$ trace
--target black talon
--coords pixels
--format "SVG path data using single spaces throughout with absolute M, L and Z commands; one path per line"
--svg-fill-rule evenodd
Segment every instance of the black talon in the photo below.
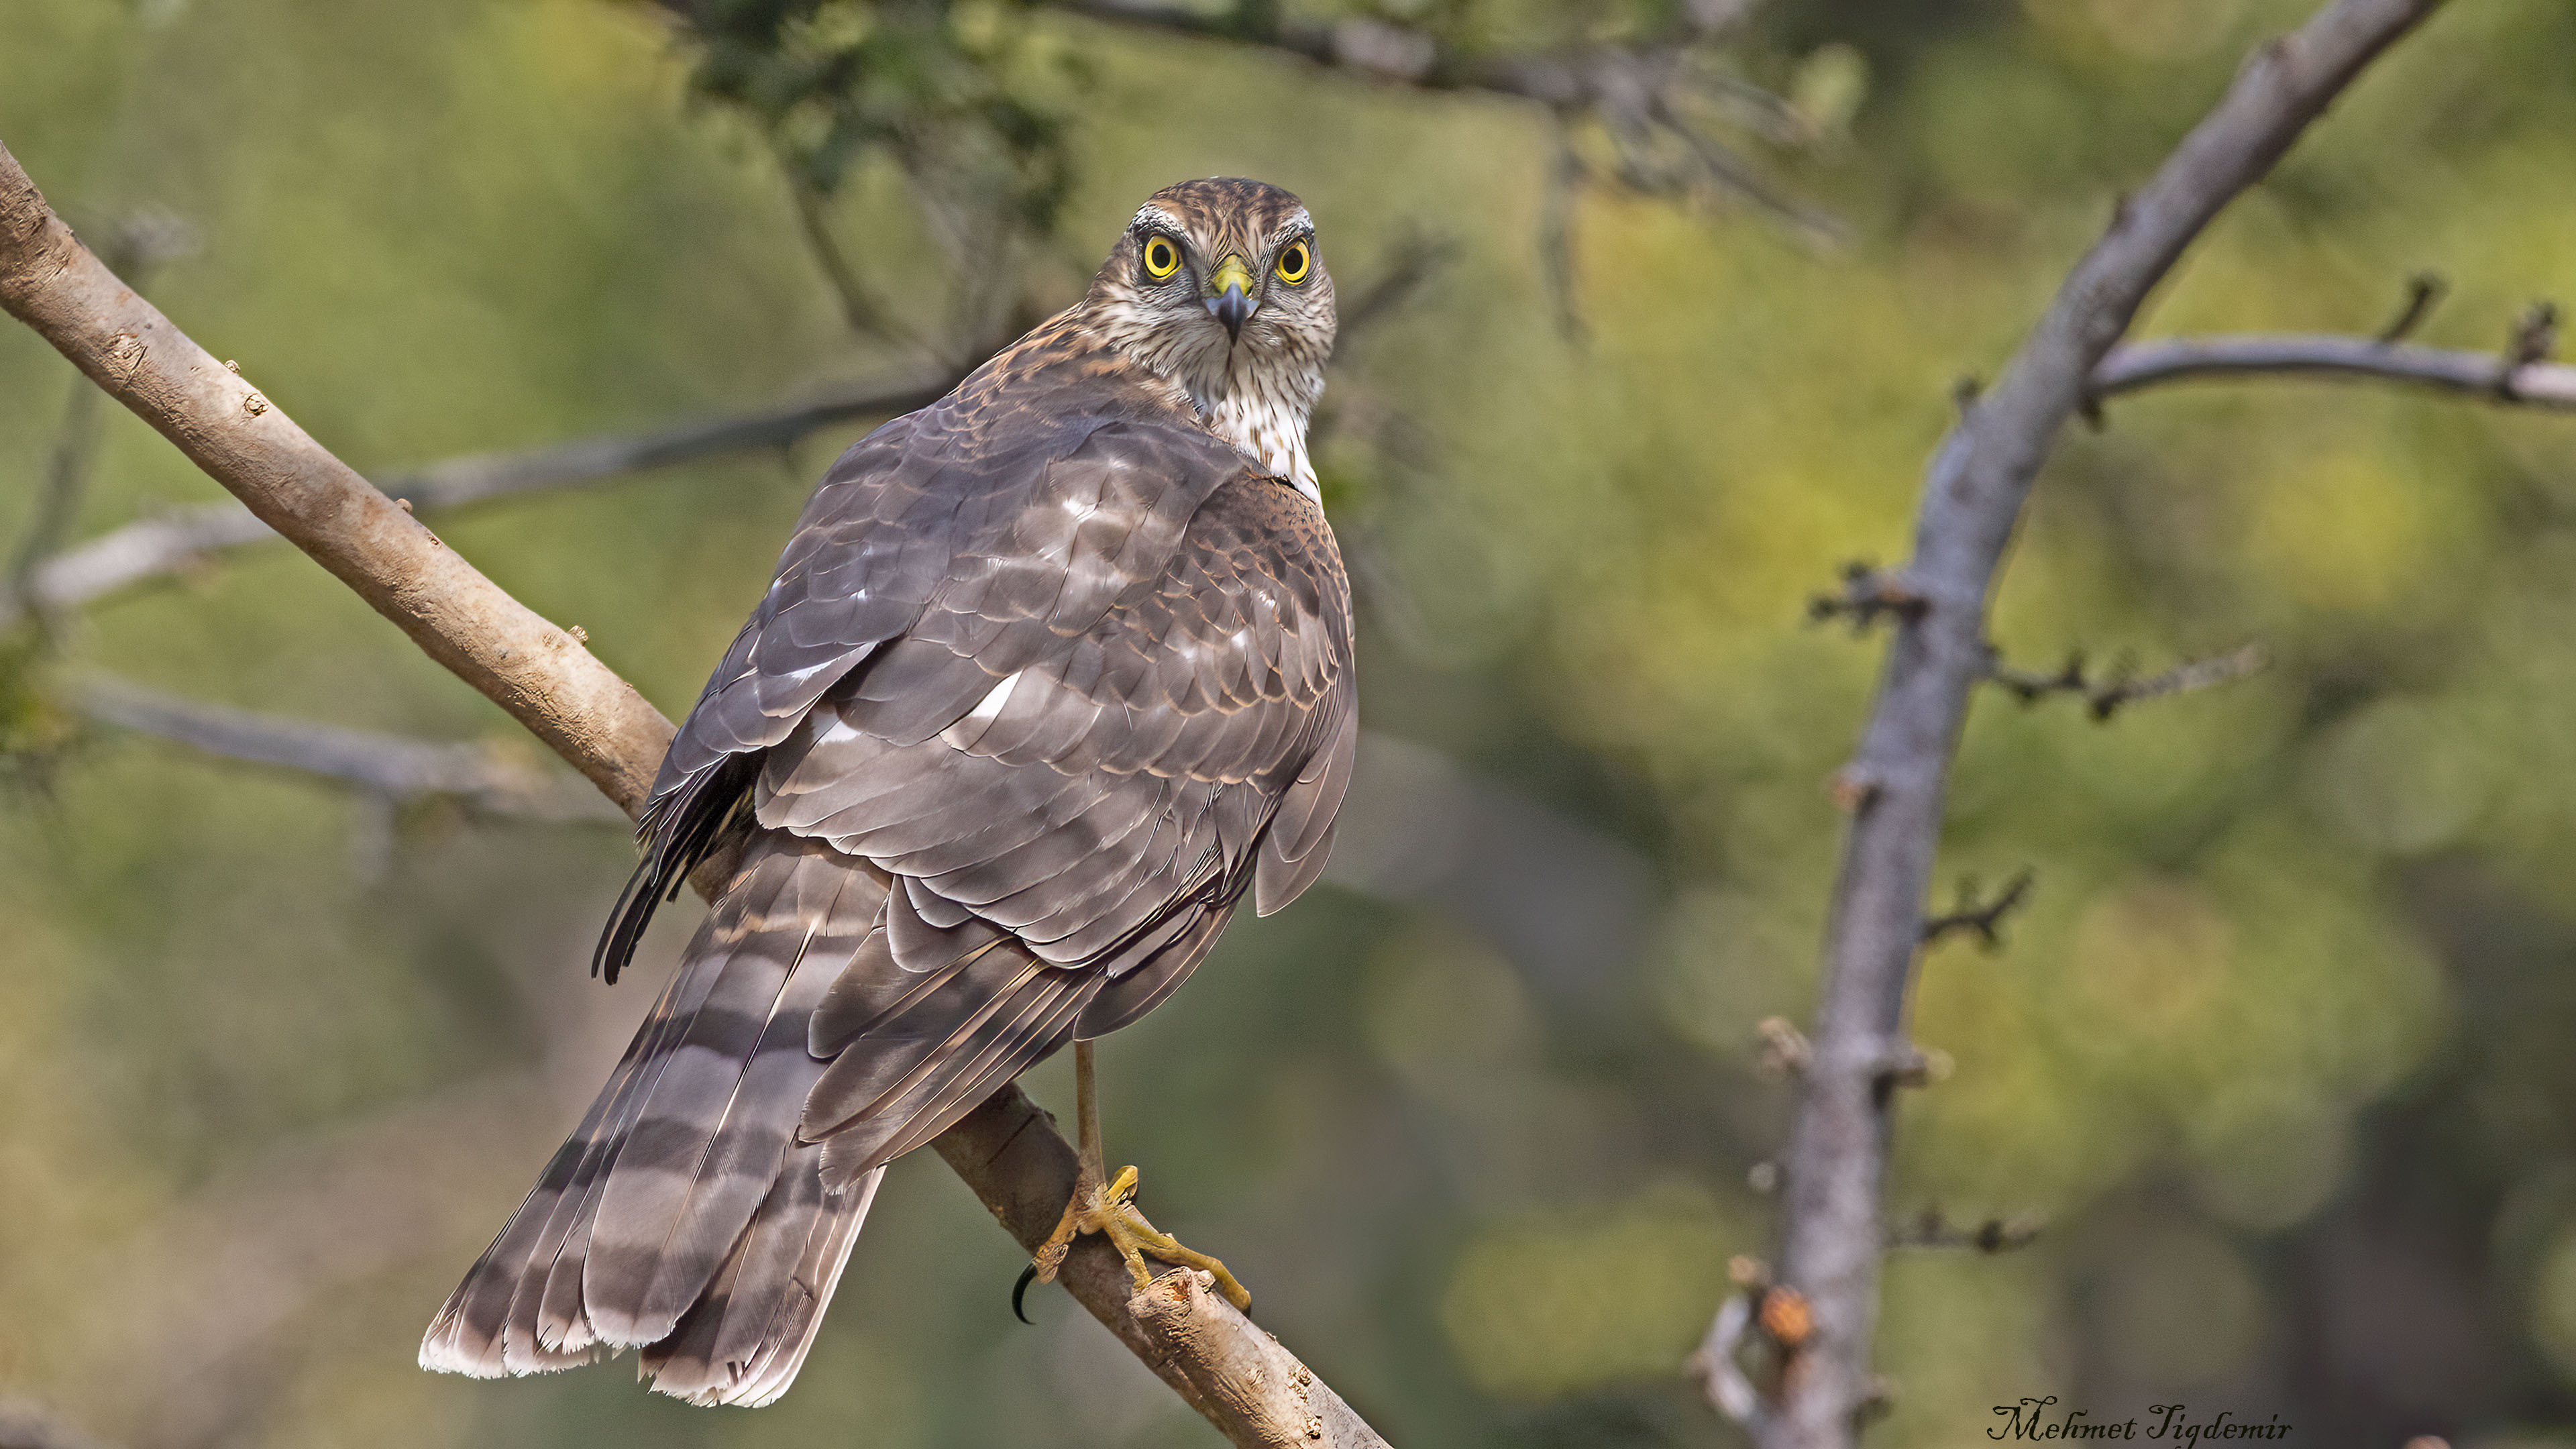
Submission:
M 1038 1267 L 1033 1263 L 1023 1269 L 1012 1292 L 1012 1311 L 1022 1324 L 1034 1325 L 1033 1321 L 1027 1318 L 1023 1310 L 1023 1303 L 1026 1290 L 1037 1279 Z

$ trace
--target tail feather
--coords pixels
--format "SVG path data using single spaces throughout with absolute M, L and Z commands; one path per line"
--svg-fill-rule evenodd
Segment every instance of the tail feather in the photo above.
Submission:
M 437 1315 L 424 1341 L 420 1357 L 423 1368 L 494 1379 L 507 1373 L 503 1343 L 515 1299 L 532 1268 L 540 1279 L 563 1239 L 555 1217 L 577 1205 L 585 1195 L 592 1160 L 615 1134 L 609 1123 L 637 1075 L 639 1065 L 652 1059 L 660 1040 L 673 1026 L 684 977 L 674 976 L 583 1121 L 551 1158 L 531 1192 Z
M 898 900 L 887 873 L 822 841 L 763 831 L 592 1108 L 432 1325 L 420 1351 L 423 1367 L 490 1377 L 565 1368 L 635 1345 L 655 1389 L 701 1404 L 765 1404 L 786 1391 L 806 1356 L 882 1177 L 883 1164 L 938 1135 L 1002 1085 L 1070 1040 L 1096 1002 L 1123 1017 L 1133 996 L 1159 996 L 1214 935 L 1207 919 L 1170 921 L 1113 964 L 1154 980 L 1111 991 L 1108 971 L 1050 965 L 1012 936 L 966 945 L 926 973 L 903 970 L 890 935 L 891 902 Z
M 665 1337 L 706 1288 L 778 1178 L 797 1112 L 824 1065 L 806 1051 L 807 1020 L 881 905 L 881 891 L 850 889 L 868 878 L 828 859 L 811 871 L 755 869 L 743 895 L 750 898 L 720 978 L 673 1051 L 604 1188 L 583 1274 L 583 1299 L 595 1330 L 609 1343 L 646 1344 Z M 855 924 L 835 919 L 836 908 L 853 893 L 866 898 L 867 919 Z M 761 893 L 764 873 L 778 875 L 773 891 Z
M 766 1402 L 792 1381 L 873 1197 L 874 1179 L 834 1194 L 823 1187 L 819 1147 L 790 1147 L 806 1094 L 827 1064 L 807 1051 L 808 1021 L 828 986 L 881 917 L 886 877 L 823 844 L 777 833 L 761 836 L 597 1099 L 515 1214 L 433 1321 L 419 1355 L 424 1368 L 488 1377 L 573 1367 L 628 1345 L 644 1345 L 657 1388 L 703 1403 Z
M 807 1354 L 884 1172 L 879 1168 L 839 1195 L 824 1192 L 816 1164 L 808 1161 L 783 1174 L 706 1294 L 681 1319 L 670 1336 L 644 1350 L 643 1365 L 658 1390 L 700 1405 L 762 1406 L 777 1399 L 793 1380 Z M 810 1146 L 797 1151 L 810 1159 L 820 1151 Z
M 544 1220 L 544 1229 L 513 1297 L 501 1344 L 504 1362 L 512 1373 L 526 1373 L 587 1363 L 605 1352 L 583 1309 L 580 1294 L 582 1268 L 601 1193 L 640 1110 L 669 1059 L 670 1049 L 708 993 L 715 973 L 706 969 L 680 971 L 628 1054 L 632 1064 L 613 1077 L 599 1098 L 606 1111 L 601 1130 L 587 1142 L 570 1184 Z M 714 928 L 711 921 L 690 954 L 694 960 Z

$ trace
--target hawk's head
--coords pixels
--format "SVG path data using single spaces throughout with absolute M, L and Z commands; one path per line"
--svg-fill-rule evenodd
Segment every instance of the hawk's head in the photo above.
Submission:
M 1307 210 L 1293 194 L 1257 181 L 1222 178 L 1184 182 L 1158 192 L 1138 211 L 1092 285 L 1089 306 L 1111 345 L 1183 389 L 1210 426 L 1311 495 L 1316 487 L 1305 449 L 1306 420 L 1322 388 L 1336 327 L 1333 290 Z

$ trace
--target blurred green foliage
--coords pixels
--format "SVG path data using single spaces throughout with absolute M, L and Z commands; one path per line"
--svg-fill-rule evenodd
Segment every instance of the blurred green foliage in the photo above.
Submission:
M 2078 252 L 2294 0 L 1773 0 L 1726 61 L 1805 119 L 1798 148 L 1748 142 L 1775 183 L 1847 221 L 1833 246 L 1747 207 L 1691 207 L 1587 185 L 1570 215 L 1577 340 L 1558 327 L 1544 261 L 1558 133 L 1533 107 L 1353 79 L 1243 46 L 1085 23 L 1039 6 L 482 0 L 447 6 L 242 0 L 23 0 L 0 9 L 0 136 L 77 226 L 167 208 L 204 238 L 152 288 L 171 316 L 362 469 L 770 404 L 820 379 L 908 373 L 901 347 L 852 332 L 803 243 L 786 160 L 893 313 L 933 335 L 961 285 L 1062 306 L 1144 193 L 1183 175 L 1259 174 L 1306 198 L 1347 296 L 1406 235 L 1455 237 L 1458 257 L 1332 384 L 1354 417 L 1328 451 L 1337 523 L 1363 577 L 1367 718 L 1629 844 L 1652 866 L 1655 918 L 1551 977 L 1484 921 L 1333 891 L 1235 931 L 1189 992 L 1103 1049 L 1111 1151 L 1143 1165 L 1149 1209 L 1244 1273 L 1269 1323 L 1405 1446 L 1733 1443 L 1675 1371 L 1724 1289 L 1726 1256 L 1767 1251 L 1768 1202 L 1746 1182 L 1778 1148 L 1787 1091 L 1758 1071 L 1760 1019 L 1805 1016 L 1838 826 L 1823 789 L 1861 718 L 1877 646 L 1802 621 L 1845 558 L 1896 558 L 1956 378 L 1996 367 Z M 1891 1211 L 2042 1219 L 2038 1243 L 2012 1255 L 1903 1249 L 1890 1260 L 1880 1352 L 1897 1397 L 1875 1443 L 1966 1445 L 2017 1397 L 2056 1393 L 2109 1419 L 2173 1400 L 2284 1418 L 2330 1443 L 2576 1443 L 2576 729 L 2576 431 L 2567 420 L 2359 389 L 2269 382 L 2140 396 L 2067 442 L 2043 479 L 1997 601 L 1996 639 L 2019 662 L 2131 652 L 2150 668 L 2260 638 L 2277 662 L 2257 679 L 2088 723 L 2072 705 L 1980 699 L 1957 766 L 1945 874 L 2039 875 L 1997 954 L 1957 940 L 1928 953 L 1915 1029 L 1956 1071 L 1905 1103 Z M 515 732 L 315 568 L 272 550 L 94 609 L 0 672 L 0 728 L 56 762 L 0 821 L 0 1394 L 28 1394 L 121 1444 L 1146 1445 L 1207 1443 L 1205 1428 L 1059 1297 L 1010 1322 L 1011 1247 L 935 1163 L 897 1169 L 804 1379 L 777 1409 L 708 1413 L 645 1396 L 615 1368 L 492 1386 L 418 1374 L 416 1334 L 603 1074 L 644 1000 L 582 979 L 580 956 L 630 857 L 613 832 L 413 821 L 382 879 L 351 868 L 354 804 L 330 788 L 66 729 L 48 681 L 93 666 L 210 700 L 443 739 Z M 2145 331 L 2377 327 L 2421 268 L 2453 283 L 2426 340 L 2486 349 L 2533 297 L 2576 296 L 2576 14 L 2556 0 L 2449 6 L 2214 228 L 2141 323 Z M 793 449 L 531 498 L 441 522 L 451 544 L 676 709 L 754 601 L 804 492 L 855 427 Z M 0 539 L 24 528 L 74 376 L 32 336 L 0 330 Z M 1655 36 L 1678 11 L 1453 0 L 1374 13 L 1491 50 Z M 140 424 L 111 419 L 75 537 L 216 491 Z M 1019 208 L 954 211 L 921 187 L 966 176 Z M 953 220 L 1009 214 L 1022 244 L 977 251 Z

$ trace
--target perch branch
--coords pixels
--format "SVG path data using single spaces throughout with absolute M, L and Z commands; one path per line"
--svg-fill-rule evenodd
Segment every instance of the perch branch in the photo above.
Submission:
M 495 701 L 632 815 L 639 809 L 673 731 L 667 720 L 573 636 L 538 617 L 450 552 L 405 509 L 366 482 L 124 285 L 56 217 L 6 147 L 0 147 L 0 303 L 178 447 L 268 524 L 342 579 L 442 664 Z M 1219 1372 L 1218 1364 L 1182 1364 L 1221 1345 L 1231 1354 L 1295 1361 L 1230 1308 L 1193 1314 L 1188 1336 L 1148 1329 L 1129 1307 L 1134 1290 L 1106 1239 L 1085 1238 L 1071 1254 L 1062 1277 L 1075 1296 L 1237 1445 L 1370 1446 L 1384 1443 L 1352 1414 L 1320 1421 L 1330 1438 L 1260 1417 L 1261 1405 L 1235 1402 L 1198 1390 L 1193 1374 Z M 1005 1089 L 934 1144 L 1024 1245 L 1035 1240 L 1023 1227 L 1040 1202 L 1050 1224 L 1072 1192 L 1074 1152 L 1016 1087 Z
M 1810 1062 L 1801 1074 L 1785 1174 L 1779 1282 L 1805 1295 L 1814 1329 L 1792 1356 L 1758 1437 L 1764 1449 L 1840 1449 L 1853 1443 L 1873 1390 L 1869 1354 L 1882 1249 L 1881 1197 L 1912 963 L 1917 958 L 1949 767 L 1972 692 L 1989 671 L 1984 603 L 2031 483 L 2066 422 L 2088 399 L 2095 370 L 2188 243 L 2231 198 L 2261 177 L 2368 62 L 2438 7 L 2439 0 L 2332 0 L 2295 33 L 2262 47 L 2148 183 L 2118 206 L 2107 233 L 2080 261 L 1995 385 L 1970 402 L 1930 462 L 1917 516 L 1913 556 L 1898 576 L 1920 609 L 1896 616 L 1886 665 L 1843 792 L 1854 808 L 1825 934 L 1825 976 Z

